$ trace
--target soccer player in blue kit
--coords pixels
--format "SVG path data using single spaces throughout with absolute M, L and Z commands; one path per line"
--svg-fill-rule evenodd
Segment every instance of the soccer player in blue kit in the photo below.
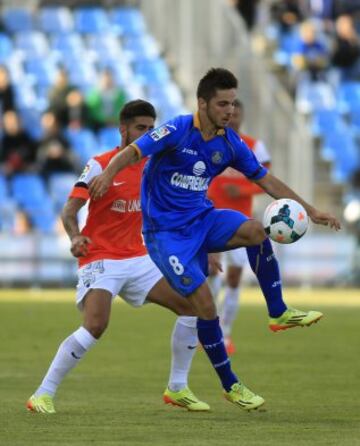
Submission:
M 227 127 L 233 112 L 238 83 L 236 78 L 229 70 L 214 67 L 200 80 L 197 91 L 198 111 L 195 115 L 179 116 L 141 137 L 114 157 L 103 173 L 94 179 L 90 186 L 90 195 L 95 199 L 106 193 L 113 178 L 118 171 L 146 156 L 150 158 L 144 170 L 141 195 L 144 238 L 149 254 L 173 288 L 190 301 L 198 318 L 197 326 L 199 339 L 221 381 L 227 399 L 245 409 L 256 409 L 264 403 L 264 399 L 247 388 L 232 371 L 230 361 L 226 353 L 215 305 L 206 281 L 208 273 L 208 253 L 225 251 L 244 246 L 247 250 L 250 264 L 256 275 L 265 298 L 270 318 L 270 327 L 278 329 L 309 325 L 321 319 L 322 313 L 315 311 L 305 312 L 287 307 L 283 300 L 279 268 L 269 240 L 261 223 L 233 210 L 216 210 L 206 196 L 206 192 L 212 179 L 229 166 L 239 170 L 249 179 L 255 182 L 274 198 L 291 198 L 301 203 L 314 223 L 328 225 L 336 230 L 340 229 L 340 224 L 334 216 L 317 210 L 259 164 L 252 152 L 233 130 Z

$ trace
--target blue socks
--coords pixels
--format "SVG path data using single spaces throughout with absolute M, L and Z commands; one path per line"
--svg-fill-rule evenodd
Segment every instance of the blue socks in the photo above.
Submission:
M 274 253 L 269 239 L 267 239 L 260 245 L 254 246 L 246 248 L 250 264 L 251 267 L 257 277 L 259 283 L 267 304 L 269 315 L 274 318 L 279 317 L 287 308 L 287 307 L 282 298 L 282 287 L 278 263 Z
M 198 319 L 197 323 L 198 337 L 215 370 L 219 377 L 225 390 L 229 391 L 234 383 L 239 382 L 238 378 L 236 376 L 232 371 L 230 362 L 224 344 L 222 331 L 219 322 L 218 316 L 215 320 L 210 320 Z

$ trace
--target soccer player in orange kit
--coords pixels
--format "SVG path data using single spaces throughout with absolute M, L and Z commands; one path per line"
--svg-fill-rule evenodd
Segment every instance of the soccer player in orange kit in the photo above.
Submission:
M 79 211 L 89 199 L 88 185 L 95 176 L 99 175 L 117 153 L 146 132 L 153 129 L 156 117 L 155 109 L 149 102 L 137 100 L 126 104 L 120 114 L 120 130 L 122 138 L 122 145 L 91 159 L 75 185 L 65 206 L 62 215 L 64 226 L 71 241 L 71 252 L 79 261 L 76 301 L 83 314 L 83 325 L 62 342 L 40 386 L 27 402 L 27 408 L 34 412 L 55 413 L 54 397 L 60 383 L 85 354 L 98 340 L 105 330 L 109 321 L 112 301 L 118 294 L 131 305 L 137 307 L 147 302 L 155 303 L 165 307 L 180 315 L 176 321 L 172 336 L 172 359 L 169 383 L 163 396 L 164 402 L 187 408 L 191 411 L 206 411 L 211 408 L 195 396 L 187 386 L 188 371 L 198 342 L 196 325 L 197 319 L 194 315 L 191 304 L 172 289 L 148 254 L 141 235 L 142 221 L 140 198 L 140 187 L 142 172 L 146 159 L 123 170 L 115 177 L 109 190 L 100 200 L 89 200 L 89 211 L 85 227 L 80 231 L 77 218 Z

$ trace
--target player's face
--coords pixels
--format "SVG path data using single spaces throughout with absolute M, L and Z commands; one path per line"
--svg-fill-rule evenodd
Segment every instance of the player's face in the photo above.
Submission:
M 226 127 L 229 123 L 232 115 L 234 111 L 234 102 L 236 98 L 236 89 L 229 89 L 227 90 L 217 90 L 215 96 L 209 100 L 206 104 L 206 110 L 207 116 L 210 121 L 215 127 L 220 128 Z
M 234 111 L 229 122 L 228 126 L 234 130 L 234 131 L 239 132 L 243 121 L 243 110 L 239 107 L 234 107 Z
M 153 129 L 155 121 L 152 117 L 146 116 L 137 116 L 132 121 L 127 124 L 120 127 L 122 138 L 126 145 L 130 144 L 148 131 Z

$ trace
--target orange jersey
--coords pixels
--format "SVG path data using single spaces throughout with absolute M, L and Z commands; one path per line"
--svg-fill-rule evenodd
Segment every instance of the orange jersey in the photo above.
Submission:
M 99 259 L 126 259 L 146 255 L 147 251 L 144 245 L 141 232 L 142 228 L 142 219 L 140 199 L 140 189 L 142 173 L 146 158 L 139 162 L 120 171 L 115 177 L 107 193 L 98 200 L 90 200 L 86 223 L 81 233 L 90 238 L 92 242 L 89 246 L 88 253 L 85 257 L 79 257 L 79 267 Z M 88 184 L 93 177 L 100 174 L 118 152 L 119 147 L 90 159 L 69 197 L 89 199 Z
M 254 183 L 248 180 L 243 174 L 236 170 L 229 167 L 212 181 L 208 191 L 208 196 L 213 202 L 216 208 L 232 209 L 237 210 L 250 217 L 252 216 L 253 196 L 257 194 L 264 193 L 262 189 Z M 269 165 L 270 161 L 270 156 L 265 146 L 262 142 L 243 134 L 239 135 L 254 153 L 259 162 L 263 164 Z M 230 189 L 234 188 L 236 192 L 236 198 Z

